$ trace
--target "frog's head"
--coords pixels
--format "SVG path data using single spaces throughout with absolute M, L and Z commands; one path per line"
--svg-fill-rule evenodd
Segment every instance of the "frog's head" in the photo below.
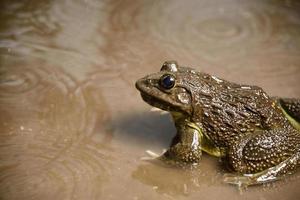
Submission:
M 188 68 L 178 66 L 177 62 L 173 61 L 166 61 L 162 66 L 160 72 L 152 74 L 140 79 L 136 83 L 136 88 L 139 90 L 144 101 L 153 106 L 159 108 L 163 110 L 174 112 L 179 112 L 183 114 L 191 116 L 193 112 L 193 95 L 192 89 L 193 87 L 190 80 L 194 78 L 193 76 L 195 75 L 193 70 Z

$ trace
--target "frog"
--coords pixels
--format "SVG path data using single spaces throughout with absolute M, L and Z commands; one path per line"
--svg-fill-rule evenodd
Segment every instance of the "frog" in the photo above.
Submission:
M 247 186 L 268 183 L 282 178 L 297 171 L 300 164 L 300 99 L 269 96 L 260 86 L 236 83 L 184 66 L 179 66 L 176 61 L 165 61 L 158 72 L 146 76 L 137 80 L 135 85 L 143 100 L 153 107 L 169 112 L 175 124 L 176 134 L 172 140 L 169 148 L 156 159 L 191 165 L 198 165 L 201 161 L 203 152 L 220 159 L 229 172 L 225 174 L 223 179 L 226 183 Z

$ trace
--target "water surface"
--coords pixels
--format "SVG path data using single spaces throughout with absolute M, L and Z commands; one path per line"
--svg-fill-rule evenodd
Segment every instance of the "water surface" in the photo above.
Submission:
M 139 1 L 53 0 L 1 0 L 0 5 L 0 181 L 0 199 L 183 199 L 289 199 L 298 199 L 300 194 L 300 184 L 299 173 L 279 182 L 257 187 L 252 187 L 240 193 L 237 188 L 223 183 L 222 176 L 225 171 L 217 159 L 204 155 L 203 160 L 198 168 L 193 170 L 174 168 L 157 163 L 147 162 L 140 160 L 148 149 L 159 153 L 168 146 L 176 130 L 168 116 L 149 112 L 150 107 L 143 102 L 134 86 L 135 81 L 146 74 L 158 71 L 163 61 L 173 59 L 183 64 L 235 82 L 260 85 L 272 96 L 300 97 L 300 4 L 295 1 L 240 1 L 236 0 L 216 1 L 145 0 Z

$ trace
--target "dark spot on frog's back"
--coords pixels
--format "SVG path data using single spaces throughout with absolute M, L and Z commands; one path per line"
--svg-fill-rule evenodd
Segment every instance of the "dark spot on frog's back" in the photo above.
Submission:
M 225 111 L 229 117 L 230 116 L 232 118 L 234 118 L 236 115 L 234 111 L 230 109 L 225 109 Z
M 254 114 L 258 114 L 258 112 L 254 109 L 256 108 L 254 108 L 249 105 L 244 105 L 244 108 L 248 111 Z

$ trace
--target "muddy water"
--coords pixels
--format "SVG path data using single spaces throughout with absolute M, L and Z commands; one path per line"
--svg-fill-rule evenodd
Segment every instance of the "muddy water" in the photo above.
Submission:
M 279 96 L 300 97 L 300 4 L 295 1 L 169 1 L 145 1 L 47 0 L 29 0 L 23 1 L 1 0 L 0 5 L 0 191 L 0 199 L 220 199 L 299 199 L 300 173 L 276 183 L 250 188 L 241 192 L 234 187 L 222 183 L 223 169 L 218 160 L 205 155 L 198 169 L 191 170 L 174 168 L 157 163 L 145 162 L 140 159 L 148 149 L 159 153 L 167 147 L 175 131 L 169 116 L 149 112 L 150 107 L 143 102 L 134 87 L 134 81 L 148 73 L 157 71 L 164 60 L 175 59 L 180 63 L 237 82 L 261 85 L 270 95 Z

